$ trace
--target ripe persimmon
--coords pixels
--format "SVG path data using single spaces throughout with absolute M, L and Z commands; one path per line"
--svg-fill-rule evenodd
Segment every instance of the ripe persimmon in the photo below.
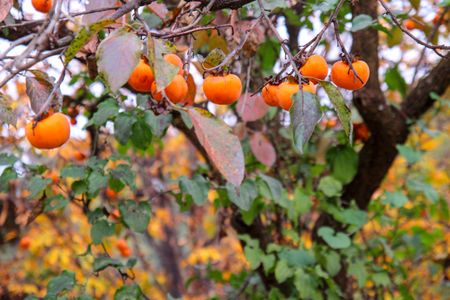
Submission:
M 128 249 L 128 245 L 126 241 L 123 239 L 118 239 L 116 243 L 116 248 L 117 246 L 118 250 L 122 251 L 126 249 Z
M 27 250 L 30 246 L 32 241 L 30 237 L 26 236 L 25 236 L 21 238 L 19 242 L 19 248 L 23 250 Z
M 74 156 L 75 160 L 80 161 L 82 161 L 86 159 L 86 155 L 82 152 L 80 151 L 76 151 L 74 154 Z
M 203 86 L 203 90 L 207 98 L 212 102 L 216 104 L 223 105 L 228 105 L 233 103 L 238 100 L 241 95 L 242 91 L 242 85 L 241 81 L 239 77 L 233 74 L 229 74 L 224 76 L 217 75 L 219 76 L 212 75 L 208 76 L 204 81 Z
M 120 251 L 122 256 L 125 257 L 129 257 L 131 254 L 132 253 L 130 248 L 126 248 L 126 249 Z
M 353 70 L 351 70 L 349 65 L 345 62 L 341 61 L 336 62 L 332 67 L 331 72 L 331 81 L 339 87 L 349 90 L 356 90 L 360 89 L 365 86 L 368 80 L 370 75 L 370 71 L 369 67 L 367 63 L 361 60 L 355 60 L 352 64 L 355 71 L 358 74 L 359 78 L 355 76 Z
M 416 28 L 417 28 L 417 24 L 413 20 L 409 19 L 404 22 L 405 29 L 406 28 L 408 30 L 412 30 Z
M 32 121 L 27 124 L 25 129 L 27 138 L 30 143 L 36 148 L 41 149 L 51 149 L 59 147 L 65 143 L 69 139 L 70 135 L 70 125 L 69 121 L 65 115 L 61 113 L 49 113 L 47 117 L 41 120 L 36 123 Z
M 328 66 L 326 61 L 325 58 L 319 55 L 313 55 L 308 58 L 303 66 L 299 70 L 301 74 L 307 77 L 311 81 L 316 85 L 318 81 L 314 79 L 324 80 L 327 77 L 328 73 Z
M 166 54 L 164 57 L 165 61 L 166 61 L 171 64 L 179 67 L 180 68 L 178 73 L 179 75 L 183 75 L 184 74 L 183 67 L 183 62 L 180 57 L 175 54 L 169 53 L 171 54 Z
M 77 119 L 75 117 L 71 117 L 70 120 L 71 125 L 76 125 L 77 123 Z
M 290 109 L 292 105 L 292 96 L 298 92 L 299 91 L 299 87 L 298 83 L 292 82 L 286 81 L 288 82 L 284 82 L 279 85 L 277 93 L 277 97 L 279 102 L 279 106 L 285 110 L 290 110 Z M 309 84 L 303 84 L 303 90 L 304 92 L 308 92 L 314 94 L 316 93 L 316 86 L 311 82 L 307 83 Z
M 52 6 L 52 0 L 32 0 L 32 4 L 34 8 L 38 11 L 43 13 L 47 13 L 51 10 Z
M 361 141 L 365 142 L 369 139 L 370 135 L 370 132 L 366 124 L 364 123 L 353 123 L 355 137 L 355 141 Z
M 185 79 L 181 75 L 177 74 L 168 86 L 164 90 L 166 95 L 170 101 L 176 104 L 182 102 L 186 98 L 188 91 L 188 85 Z M 161 101 L 162 97 L 162 93 L 157 92 L 157 87 L 156 82 L 153 82 L 151 86 L 151 93 L 153 98 L 157 101 Z
M 147 93 L 151 91 L 151 86 L 154 79 L 154 75 L 152 70 L 149 64 L 145 60 L 141 59 L 139 63 L 133 71 L 129 78 L 128 83 L 133 89 L 139 92 L 143 93 Z
M 265 103 L 270 106 L 278 107 L 279 103 L 277 96 L 278 86 L 279 85 L 276 85 L 268 84 L 264 86 L 262 90 L 262 96 L 264 100 Z
M 117 192 L 112 189 L 108 186 L 105 191 L 106 196 L 110 199 L 113 200 L 117 198 L 118 194 Z

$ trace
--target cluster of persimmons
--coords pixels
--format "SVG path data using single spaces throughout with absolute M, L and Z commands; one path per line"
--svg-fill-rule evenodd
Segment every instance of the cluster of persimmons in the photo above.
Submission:
M 370 69 L 366 62 L 356 59 L 352 63 L 355 73 L 346 61 L 338 61 L 332 66 L 330 78 L 333 83 L 337 86 L 352 91 L 360 89 L 366 84 L 370 74 Z M 280 107 L 285 110 L 290 110 L 292 103 L 292 96 L 299 91 L 299 84 L 292 79 L 288 78 L 280 83 L 269 83 L 263 87 L 262 94 L 264 101 L 270 106 Z M 321 55 L 311 55 L 300 68 L 299 71 L 307 80 L 302 86 L 303 91 L 315 94 L 317 81 L 324 80 L 328 75 L 328 66 L 326 60 Z
M 158 90 L 153 71 L 146 58 L 142 58 L 131 74 L 128 80 L 128 86 L 133 90 L 140 93 L 149 93 L 155 101 L 160 102 L 164 98 L 175 104 L 190 105 L 192 101 L 188 95 L 189 91 L 189 86 L 185 76 L 184 63 L 176 54 L 169 53 L 164 56 L 165 61 L 179 68 L 178 72 L 164 90 Z M 55 112 L 51 109 L 37 120 L 29 122 L 26 127 L 26 137 L 33 146 L 39 149 L 51 149 L 59 147 L 65 143 L 70 137 L 70 123 L 76 124 L 75 116 L 79 113 L 75 108 L 69 107 L 70 122 L 64 114 Z M 210 74 L 204 79 L 203 90 L 207 99 L 216 104 L 223 105 L 231 105 L 240 98 L 242 91 L 242 83 L 239 77 L 233 74 Z M 353 59 L 352 68 L 344 59 L 332 65 L 330 79 L 336 86 L 352 91 L 362 88 L 366 83 L 370 74 L 369 66 L 363 60 Z M 289 76 L 281 80 L 271 81 L 262 88 L 262 97 L 269 106 L 279 107 L 285 110 L 290 110 L 292 103 L 292 96 L 298 92 L 300 88 L 299 83 Z M 299 69 L 304 81 L 301 85 L 303 91 L 316 94 L 316 84 L 328 76 L 328 66 L 326 60 L 321 55 L 311 55 L 304 62 Z M 37 11 L 48 13 L 52 7 L 52 0 L 32 0 L 32 4 Z

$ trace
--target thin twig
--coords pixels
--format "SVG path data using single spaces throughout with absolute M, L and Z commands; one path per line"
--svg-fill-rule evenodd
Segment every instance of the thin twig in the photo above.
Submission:
M 392 20 L 401 30 L 403 32 L 413 39 L 413 40 L 419 44 L 424 46 L 427 48 L 432 49 L 435 53 L 441 57 L 445 56 L 437 51 L 439 49 L 446 50 L 450 50 L 450 46 L 442 45 L 432 45 L 421 40 L 412 34 L 409 30 L 405 29 L 397 18 L 383 0 L 378 0 L 378 2 L 382 5 L 386 12 L 391 18 Z
M 249 29 L 246 32 L 244 37 L 241 41 L 239 45 L 235 48 L 224 58 L 220 64 L 214 67 L 210 68 L 205 68 L 205 71 L 208 72 L 221 69 L 223 67 L 227 64 L 228 64 L 231 59 L 241 50 L 248 38 L 250 34 L 253 30 L 255 26 L 259 23 L 260 18 L 256 19 Z
M 302 89 L 301 80 L 302 76 L 299 71 L 295 62 L 295 60 L 287 46 L 285 45 L 284 41 L 272 23 L 270 19 L 267 15 L 265 11 L 264 4 L 263 6 L 262 0 L 258 0 L 258 2 L 261 12 L 262 17 L 263 17 L 270 28 L 280 43 L 284 51 L 288 58 L 289 62 L 292 66 L 293 70 L 297 76 L 299 83 L 300 88 Z
M 432 31 L 427 38 L 427 42 L 431 41 L 434 37 L 438 31 L 441 24 L 450 8 L 450 6 L 447 6 L 441 14 L 439 18 Z M 420 66 L 424 58 L 427 47 L 424 47 L 421 52 L 421 54 L 416 66 L 411 83 L 412 84 L 415 82 L 418 72 Z

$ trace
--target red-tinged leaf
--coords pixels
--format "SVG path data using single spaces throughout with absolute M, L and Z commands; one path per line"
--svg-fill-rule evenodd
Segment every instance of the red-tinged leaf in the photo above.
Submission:
M 26 93 L 29 97 L 32 110 L 36 113 L 39 113 L 42 106 L 43 106 L 53 89 L 54 84 L 52 79 L 45 73 L 37 70 L 31 70 L 30 72 L 36 77 L 26 77 Z M 51 106 L 58 110 L 61 106 L 62 102 L 62 95 L 59 89 L 54 93 Z
M 219 120 L 214 118 L 206 111 L 198 109 L 189 109 L 188 112 L 191 117 L 197 138 L 218 170 L 225 178 L 229 182 L 238 187 L 239 187 L 244 178 L 245 170 L 245 165 L 242 147 L 237 137 L 230 132 L 230 128 L 226 124 Z
M 164 20 L 168 12 L 167 6 L 165 4 L 161 3 L 153 2 L 148 6 L 150 10 L 160 18 L 163 20 Z
M 99 73 L 105 81 L 112 92 L 115 92 L 128 81 L 128 79 L 132 72 L 139 62 L 142 53 L 141 49 L 142 45 L 140 40 L 136 34 L 122 30 L 117 30 L 112 33 L 104 40 L 99 44 L 96 55 Z
M 192 75 L 190 73 L 187 78 L 188 89 L 188 93 L 184 101 L 185 105 L 189 106 L 193 106 L 195 100 L 197 89 L 195 82 Z
M 269 108 L 267 104 L 264 101 L 261 95 L 258 94 L 251 97 L 251 93 L 244 93 L 240 98 L 237 104 L 237 112 L 245 122 L 250 122 L 255 121 L 262 118 L 267 112 Z
M 276 159 L 276 153 L 274 147 L 266 136 L 260 132 L 257 132 L 250 137 L 250 143 L 251 149 L 258 161 L 269 167 L 271 167 L 275 163 Z
M 105 11 L 89 14 L 84 15 L 82 19 L 82 23 L 85 25 L 90 25 L 106 18 L 111 15 L 116 11 L 114 10 L 109 10 Z M 98 9 L 114 7 L 118 1 L 114 0 L 90 0 L 88 4 L 86 6 L 86 11 L 94 10 Z
M 245 123 L 240 122 L 235 125 L 233 129 L 233 132 L 241 141 L 244 140 L 247 135 L 247 128 Z
M 10 10 L 13 5 L 13 0 L 1 0 L 0 3 L 0 22 L 1 22 L 5 19 L 8 14 Z

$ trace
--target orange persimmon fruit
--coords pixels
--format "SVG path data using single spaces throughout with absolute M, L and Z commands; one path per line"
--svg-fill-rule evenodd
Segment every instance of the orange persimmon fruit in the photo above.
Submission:
M 291 107 L 293 102 L 292 97 L 295 94 L 299 91 L 299 84 L 297 83 L 287 81 L 280 84 L 277 92 L 277 96 L 279 103 L 280 108 L 284 109 L 285 110 L 290 110 Z M 316 93 L 316 86 L 311 82 L 307 83 L 305 83 L 301 86 L 303 86 L 303 90 L 304 92 L 308 92 L 314 94 Z
M 164 59 L 169 63 L 180 68 L 178 73 L 179 75 L 183 75 L 184 74 L 183 69 L 183 62 L 179 56 L 175 54 L 170 53 L 165 55 L 164 54 Z
M 360 78 L 356 77 L 354 73 L 346 62 L 340 61 L 336 62 L 332 67 L 331 72 L 331 81 L 337 86 L 352 91 L 360 89 L 365 86 L 368 80 L 370 75 L 370 71 L 369 67 L 367 63 L 361 60 L 355 60 L 352 64 L 354 69 Z
M 188 93 L 188 85 L 185 79 L 181 75 L 177 74 L 173 79 L 169 85 L 164 90 L 166 95 L 170 101 L 176 104 L 182 102 L 186 97 Z M 156 82 L 153 82 L 151 86 L 151 93 L 153 98 L 157 101 L 161 101 L 162 97 L 162 93 L 157 92 L 157 87 Z
M 152 70 L 149 64 L 144 60 L 142 58 L 131 74 L 129 78 L 128 83 L 135 91 L 143 93 L 149 93 L 151 90 L 151 86 L 154 81 L 154 75 Z
M 32 6 L 38 11 L 42 13 L 47 13 L 51 10 L 52 6 L 52 0 L 32 0 Z
M 203 86 L 203 90 L 207 98 L 212 102 L 216 104 L 223 105 L 229 105 L 237 101 L 241 95 L 242 91 L 242 83 L 239 77 L 233 74 L 223 75 L 225 76 L 217 75 L 211 75 L 207 77 L 204 81 Z
M 276 107 L 280 104 L 279 103 L 277 96 L 278 88 L 280 86 L 276 85 L 273 85 L 269 83 L 270 84 L 265 85 L 262 90 L 262 96 L 264 100 L 265 103 L 270 106 Z
M 69 139 L 70 135 L 70 124 L 68 118 L 64 114 L 60 113 L 54 113 L 48 112 L 47 117 L 41 120 L 36 123 L 32 121 L 27 124 L 25 129 L 27 138 L 30 143 L 36 148 L 41 149 L 53 149 L 61 146 Z
M 23 250 L 27 250 L 30 246 L 32 241 L 30 237 L 26 236 L 25 236 L 21 238 L 19 242 L 19 248 Z
M 315 84 L 319 81 L 315 79 L 323 80 L 327 77 L 328 73 L 328 66 L 326 61 L 325 58 L 319 55 L 313 55 L 308 58 L 303 66 L 299 70 L 301 74 L 307 77 L 311 81 Z

